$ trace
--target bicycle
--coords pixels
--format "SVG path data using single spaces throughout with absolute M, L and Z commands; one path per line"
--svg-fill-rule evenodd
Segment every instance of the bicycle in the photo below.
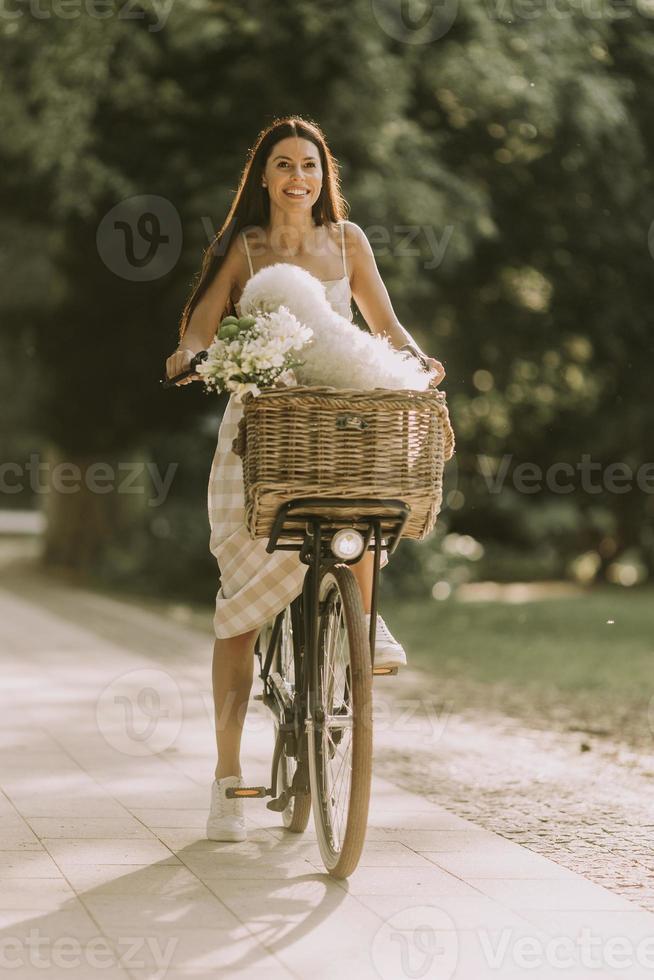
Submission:
M 273 712 L 275 737 L 271 769 L 271 785 L 227 788 L 227 797 L 271 798 L 266 807 L 281 814 L 283 825 L 292 833 L 302 833 L 307 827 L 312 807 L 320 854 L 329 874 L 339 879 L 349 876 L 358 865 L 367 829 L 372 773 L 372 677 L 381 674 L 397 674 L 397 667 L 374 668 L 378 581 L 383 548 L 391 555 L 400 540 L 411 507 L 400 499 L 357 497 L 297 497 L 279 506 L 265 551 L 296 550 L 307 569 L 301 593 L 259 632 L 255 645 L 264 692 L 254 696 Z M 368 636 L 359 585 L 350 567 L 367 551 L 373 551 L 372 603 Z M 164 383 L 165 388 L 190 375 L 206 352 L 199 352 L 186 371 Z M 338 507 L 348 508 L 349 516 L 339 519 Z

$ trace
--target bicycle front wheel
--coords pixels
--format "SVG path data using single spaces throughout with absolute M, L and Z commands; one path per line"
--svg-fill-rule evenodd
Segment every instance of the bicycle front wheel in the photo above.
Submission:
M 310 694 L 309 747 L 309 767 L 315 828 L 322 859 L 329 873 L 338 878 L 345 878 L 354 871 L 360 858 L 367 828 L 372 772 L 372 675 L 368 640 L 360 591 L 352 571 L 346 565 L 335 565 L 323 574 L 320 584 L 320 606 L 315 688 Z

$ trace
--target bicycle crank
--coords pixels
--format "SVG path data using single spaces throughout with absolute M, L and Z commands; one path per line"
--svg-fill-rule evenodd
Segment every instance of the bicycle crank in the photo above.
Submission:
M 266 804 L 267 808 L 277 812 L 283 812 L 287 807 L 293 796 L 290 788 L 286 788 L 277 798 L 270 801 Z

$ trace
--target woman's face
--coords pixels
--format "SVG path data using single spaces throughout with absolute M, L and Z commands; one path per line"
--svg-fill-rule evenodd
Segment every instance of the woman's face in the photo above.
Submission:
M 270 201 L 285 211 L 306 211 L 310 213 L 320 194 L 323 176 L 318 147 L 308 139 L 297 137 L 287 137 L 277 142 L 270 153 L 264 170 L 263 181 L 267 183 Z

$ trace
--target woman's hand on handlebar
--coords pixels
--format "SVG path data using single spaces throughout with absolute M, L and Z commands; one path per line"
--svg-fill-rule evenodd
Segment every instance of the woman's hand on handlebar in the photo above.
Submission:
M 445 369 L 440 361 L 425 354 L 412 343 L 410 341 L 399 349 L 403 351 L 406 350 L 419 361 L 424 369 L 432 375 L 429 381 L 429 387 L 436 387 L 442 381 L 446 374 Z
M 168 379 L 172 378 L 188 369 L 195 354 L 196 353 L 187 348 L 174 351 L 166 360 L 166 376 Z M 197 374 L 193 374 L 186 378 L 177 382 L 175 386 L 185 385 L 190 383 L 195 380 L 201 380 L 201 376 Z
M 427 357 L 426 360 L 427 367 L 429 371 L 433 372 L 433 377 L 429 380 L 430 387 L 436 387 L 443 379 L 446 373 L 442 363 L 435 358 Z

